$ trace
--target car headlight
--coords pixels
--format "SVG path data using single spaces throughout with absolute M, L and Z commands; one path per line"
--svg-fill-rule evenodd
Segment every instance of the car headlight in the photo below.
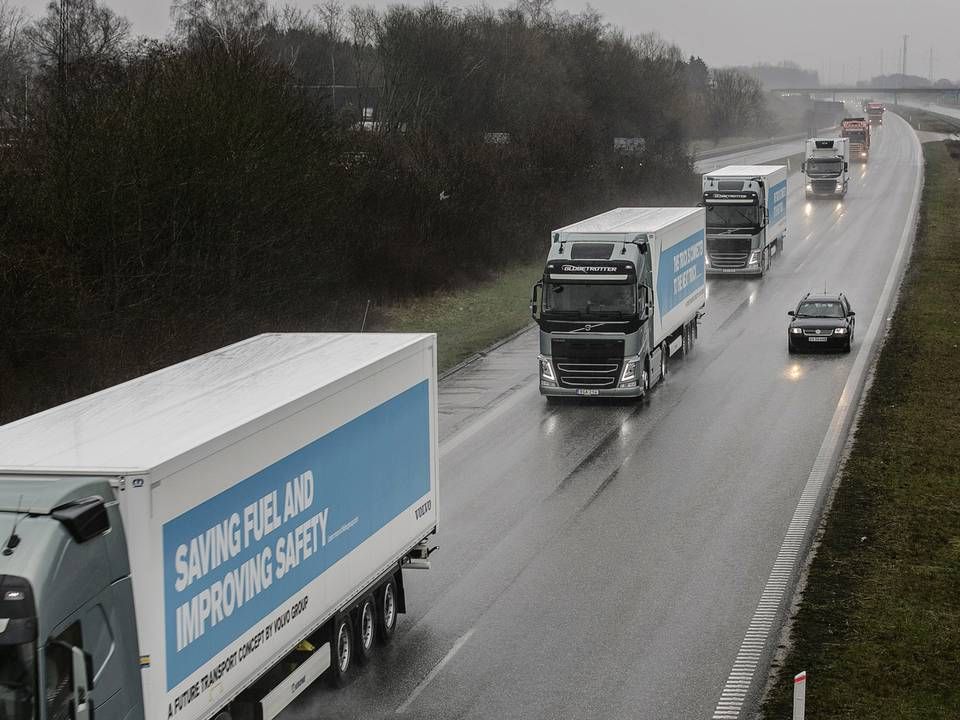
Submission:
M 799 327 L 791 327 L 790 329 L 790 333 L 796 335 L 802 334 L 802 329 Z
M 540 376 L 541 380 L 556 384 L 556 377 L 553 370 L 551 361 L 547 358 L 541 357 L 539 358 L 540 370 Z
M 843 327 L 839 327 L 834 330 L 834 334 L 839 335 L 844 335 L 847 333 L 847 329 Z

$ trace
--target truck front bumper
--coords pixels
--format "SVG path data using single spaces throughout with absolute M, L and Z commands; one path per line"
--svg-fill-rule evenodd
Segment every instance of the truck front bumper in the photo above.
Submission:
M 706 275 L 711 276 L 738 275 L 760 275 L 762 274 L 759 266 L 752 266 L 737 268 L 719 268 L 715 269 L 708 266 L 706 268 Z
M 579 398 L 602 397 L 625 398 L 636 398 L 644 396 L 644 392 L 641 386 L 630 388 L 612 388 L 601 389 L 591 388 L 566 388 L 555 386 L 547 386 L 540 384 L 540 394 L 544 396 L 555 397 L 575 397 Z

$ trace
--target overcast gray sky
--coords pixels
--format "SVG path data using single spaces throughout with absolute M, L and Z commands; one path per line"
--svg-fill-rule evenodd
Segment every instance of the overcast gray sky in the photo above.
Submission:
M 882 50 L 885 73 L 898 70 L 903 34 L 908 34 L 908 73 L 928 76 L 931 47 L 934 49 L 934 75 L 960 81 L 960 0 L 913 0 L 898 2 L 887 0 L 742 0 L 660 0 L 593 0 L 592 4 L 610 22 L 636 34 L 655 30 L 668 40 L 680 46 L 685 54 L 701 55 L 710 65 L 747 65 L 762 61 L 775 62 L 788 59 L 821 73 L 821 79 L 830 82 L 852 82 L 879 74 Z M 162 37 L 169 29 L 169 3 L 165 0 L 106 0 L 113 9 L 131 19 L 136 33 Z M 19 0 L 29 13 L 39 13 L 47 6 L 47 0 Z M 576 12 L 587 6 L 577 0 L 555 0 L 556 7 Z M 290 0 L 290 4 L 311 8 L 317 0 Z M 357 4 L 385 7 L 388 0 L 362 1 Z M 512 4 L 512 0 L 497 0 L 487 3 L 497 8 Z M 450 6 L 467 6 L 473 2 L 449 2 Z

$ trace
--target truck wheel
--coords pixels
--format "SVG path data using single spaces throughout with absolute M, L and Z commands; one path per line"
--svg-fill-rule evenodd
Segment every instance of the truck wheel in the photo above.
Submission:
M 376 603 L 373 595 L 368 595 L 361 602 L 357 610 L 355 634 L 356 638 L 356 657 L 359 663 L 364 664 L 370 660 L 374 653 L 376 641 L 377 613 Z
M 769 270 L 770 266 L 770 258 L 769 247 L 763 250 L 761 257 L 761 275 L 765 274 Z
M 335 620 L 331 640 L 331 664 L 328 674 L 330 686 L 337 688 L 347 685 L 355 654 L 353 624 L 349 614 L 341 614 Z
M 659 381 L 665 380 L 668 371 L 667 350 L 665 346 L 661 346 L 660 361 L 660 376 Z
M 379 589 L 377 595 L 378 622 L 376 633 L 377 638 L 382 645 L 390 642 L 396 628 L 398 612 L 396 586 L 394 579 L 389 579 Z

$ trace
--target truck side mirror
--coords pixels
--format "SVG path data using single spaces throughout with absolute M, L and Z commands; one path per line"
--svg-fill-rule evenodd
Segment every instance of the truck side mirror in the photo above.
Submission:
M 530 306 L 531 314 L 532 318 L 538 321 L 540 317 L 540 292 L 543 286 L 543 281 L 541 280 L 534 284 L 532 290 Z
M 790 310 L 787 314 L 792 317 L 795 316 L 795 312 L 794 310 Z
M 849 172 L 849 164 L 848 162 L 844 162 L 844 172 Z
M 804 173 L 805 171 L 805 161 L 803 162 L 801 162 L 801 172 Z
M 89 696 L 89 692 L 92 688 L 91 684 L 92 678 L 92 658 L 79 647 L 71 647 L 73 683 L 73 720 L 92 720 L 93 716 L 92 701 Z

